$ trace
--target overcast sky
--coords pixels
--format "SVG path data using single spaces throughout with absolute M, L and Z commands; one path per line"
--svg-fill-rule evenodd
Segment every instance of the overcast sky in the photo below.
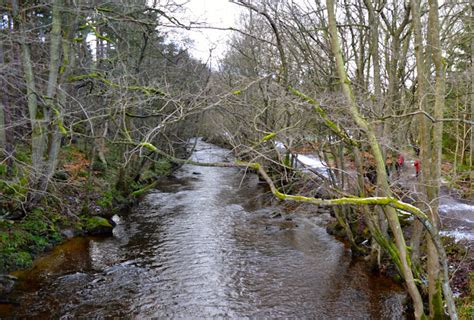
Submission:
M 241 7 L 231 3 L 227 0 L 190 0 L 186 5 L 186 11 L 177 15 L 180 21 L 187 25 L 190 21 L 199 22 L 206 26 L 219 27 L 236 27 L 238 19 L 242 11 Z M 193 40 L 194 44 L 190 48 L 190 53 L 195 57 L 200 59 L 205 62 L 209 56 L 209 50 L 213 48 L 213 56 L 218 58 L 223 56 L 225 51 L 226 43 L 232 33 L 231 31 L 223 31 L 208 29 L 190 30 L 179 31 L 180 37 L 187 37 Z

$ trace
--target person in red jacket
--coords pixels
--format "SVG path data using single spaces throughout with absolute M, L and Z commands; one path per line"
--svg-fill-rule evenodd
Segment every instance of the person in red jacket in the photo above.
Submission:
M 415 160 L 414 164 L 416 172 L 416 177 L 418 178 L 420 170 L 420 162 L 417 158 L 417 160 Z
M 404 162 L 404 158 L 402 154 L 400 153 L 398 156 L 397 162 L 395 164 L 396 169 L 398 177 L 400 177 L 402 166 L 403 168 Z

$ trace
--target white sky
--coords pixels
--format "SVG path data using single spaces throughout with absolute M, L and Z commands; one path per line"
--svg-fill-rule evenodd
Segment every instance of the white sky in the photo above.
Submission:
M 190 21 L 198 22 L 202 25 L 222 28 L 231 27 L 236 27 L 238 19 L 242 11 L 241 7 L 231 3 L 227 0 L 190 0 L 185 6 L 187 10 L 183 13 L 179 13 L 177 17 L 183 24 L 188 25 Z M 190 31 L 186 30 L 177 31 L 172 38 L 178 38 L 189 37 L 194 43 L 190 47 L 190 53 L 195 57 L 203 61 L 207 61 L 210 53 L 209 49 L 213 49 L 213 64 L 215 64 L 216 58 L 222 58 L 226 48 L 226 43 L 233 31 L 225 31 L 209 29 L 195 29 Z

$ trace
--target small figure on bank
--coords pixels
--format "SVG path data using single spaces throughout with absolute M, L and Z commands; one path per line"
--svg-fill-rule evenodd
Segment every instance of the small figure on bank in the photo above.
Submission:
M 413 145 L 413 146 L 416 156 L 419 156 L 420 154 L 420 149 L 417 145 Z
M 397 162 L 395 163 L 396 169 L 398 176 L 399 178 L 400 176 L 402 167 L 404 166 L 404 158 L 402 154 L 400 153 L 398 156 Z
M 420 171 L 420 162 L 417 158 L 417 160 L 415 160 L 414 164 L 416 172 L 416 178 L 418 178 Z

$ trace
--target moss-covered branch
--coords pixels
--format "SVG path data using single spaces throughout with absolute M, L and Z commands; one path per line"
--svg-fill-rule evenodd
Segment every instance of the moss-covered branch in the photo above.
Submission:
M 157 185 L 157 181 L 153 181 L 153 182 L 149 184 L 144 187 L 133 192 L 131 194 L 132 197 L 138 197 L 142 195 L 148 191 L 152 189 Z
M 275 185 L 261 164 L 256 162 L 245 162 L 241 161 L 229 162 L 211 162 L 213 163 L 195 161 L 188 159 L 181 159 L 171 156 L 155 147 L 152 143 L 144 142 L 138 143 L 128 142 L 123 143 L 133 144 L 138 147 L 142 147 L 154 152 L 155 152 L 173 162 L 179 164 L 186 164 L 211 167 L 225 167 L 248 168 L 257 171 L 260 176 L 264 179 L 269 186 L 273 194 L 280 199 L 288 201 L 304 202 L 322 206 L 351 205 L 374 205 L 389 206 L 410 213 L 420 219 L 426 220 L 427 216 L 418 208 L 408 203 L 403 202 L 393 197 L 344 197 L 333 199 L 326 199 L 302 196 L 303 195 L 292 195 L 281 193 Z
M 146 86 L 123 86 L 119 84 L 113 82 L 105 78 L 103 74 L 96 72 L 75 76 L 68 77 L 68 81 L 72 82 L 86 80 L 95 79 L 103 83 L 108 86 L 116 88 L 123 89 L 130 91 L 138 91 L 143 93 L 144 95 L 149 96 L 155 95 L 166 96 L 167 94 L 161 90 L 157 88 Z

